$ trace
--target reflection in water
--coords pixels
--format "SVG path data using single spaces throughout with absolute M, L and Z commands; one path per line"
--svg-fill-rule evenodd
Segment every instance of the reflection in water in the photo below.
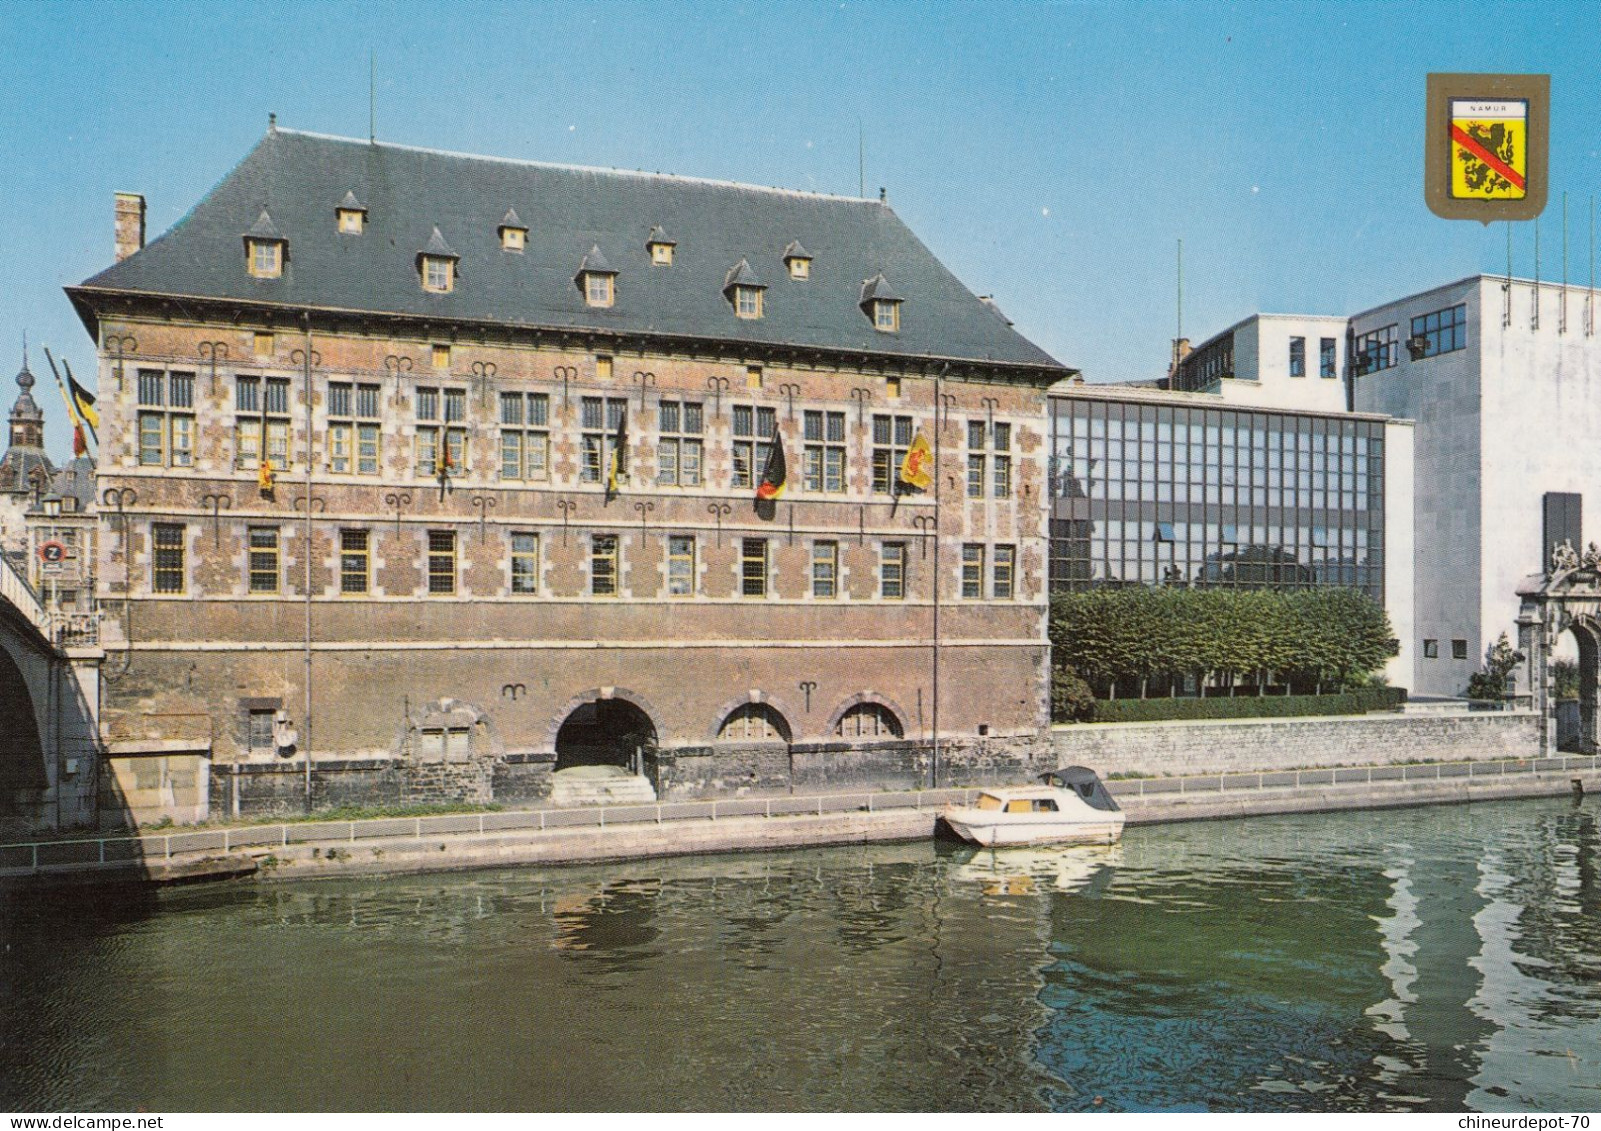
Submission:
M 122 899 L 0 896 L 0 1109 L 365 1110 L 1036 1110 L 1594 1110 L 1601 1106 L 1601 884 L 1596 803 L 1562 800 L 1138 828 L 1114 848 L 997 851 L 918 844 L 461 875 L 190 888 Z

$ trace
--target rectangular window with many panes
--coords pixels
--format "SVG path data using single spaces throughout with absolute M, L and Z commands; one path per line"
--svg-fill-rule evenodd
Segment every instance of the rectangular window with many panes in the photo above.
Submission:
M 741 540 L 741 596 L 749 598 L 758 598 L 767 596 L 769 570 L 768 543 L 766 539 L 747 538 Z
M 340 534 L 340 593 L 347 595 L 366 594 L 369 589 L 370 567 L 370 533 L 364 529 L 341 529 Z
M 539 590 L 539 535 L 532 532 L 512 532 L 511 537 L 510 577 L 512 594 L 522 596 L 538 595 Z
M 765 470 L 771 451 L 771 442 L 776 430 L 776 408 L 768 406 L 736 405 L 732 406 L 732 486 L 736 488 L 753 488 Z
M 619 545 L 617 536 L 610 534 L 591 535 L 590 556 L 591 573 L 590 582 L 590 595 L 610 597 L 618 595 L 619 573 Z
M 282 472 L 290 467 L 290 413 L 289 379 L 242 375 L 235 379 L 236 466 L 243 469 L 259 468 L 263 457 L 270 459 L 273 471 Z
M 427 567 L 427 590 L 430 595 L 450 595 L 456 592 L 456 535 L 454 531 L 444 530 L 429 530 L 427 534 L 428 544 Z
M 415 462 L 416 475 L 457 477 L 466 472 L 466 389 L 419 387 L 415 390 L 414 408 L 416 421 Z
M 600 397 L 583 397 L 581 403 L 581 451 L 580 480 L 585 483 L 603 483 L 607 481 L 615 450 L 618 429 L 626 410 L 626 398 Z
M 906 594 L 907 570 L 907 548 L 904 542 L 886 542 L 881 545 L 879 574 L 880 586 L 880 596 L 885 599 L 894 600 L 903 600 Z
M 185 537 L 186 529 L 183 524 L 157 523 L 151 526 L 152 550 L 152 590 L 160 594 L 181 594 L 186 590 L 186 554 Z
M 969 420 L 967 432 L 967 495 L 971 498 L 995 497 L 1001 498 L 1010 497 L 1012 480 L 1011 425 L 1005 422 L 991 422 L 984 420 Z
M 192 467 L 195 425 L 193 396 L 194 374 L 141 369 L 138 374 L 139 413 L 138 417 L 139 459 L 142 466 Z
M 982 599 L 984 595 L 985 547 L 981 544 L 964 544 L 962 548 L 961 569 L 961 596 L 965 599 Z
M 998 545 L 994 547 L 992 573 L 992 598 L 999 600 L 1008 600 L 1013 597 L 1015 585 L 1015 568 L 1016 548 L 1011 545 Z
M 250 527 L 248 533 L 249 546 L 248 575 L 248 585 L 250 593 L 278 593 L 280 585 L 279 531 L 277 527 Z
M 659 427 L 657 484 L 671 486 L 694 487 L 701 485 L 704 453 L 704 415 L 702 402 L 663 400 L 659 406 Z
M 839 561 L 838 542 L 831 540 L 820 540 L 813 543 L 811 558 L 811 578 L 812 596 L 819 598 L 835 598 L 839 591 Z
M 549 476 L 549 397 L 546 393 L 502 392 L 500 396 L 501 480 L 534 482 L 547 480 Z
M 667 593 L 669 597 L 688 597 L 694 595 L 696 588 L 696 541 L 693 535 L 672 535 L 668 537 L 667 554 Z
M 873 432 L 872 459 L 873 492 L 877 494 L 898 494 L 900 471 L 913 438 L 914 424 L 912 417 L 875 414 L 872 419 Z
M 328 467 L 331 472 L 345 474 L 378 475 L 380 468 L 381 432 L 380 407 L 380 387 L 375 384 L 355 384 L 344 382 L 330 382 L 328 389 Z
M 846 488 L 845 412 L 814 410 L 806 410 L 803 414 L 803 475 L 805 490 L 809 492 L 835 494 L 844 492 Z

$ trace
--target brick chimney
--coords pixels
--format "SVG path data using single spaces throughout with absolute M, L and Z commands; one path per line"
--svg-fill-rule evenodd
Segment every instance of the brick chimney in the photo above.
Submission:
M 146 204 L 145 199 L 141 194 L 117 192 L 115 196 L 115 259 L 120 262 L 142 249 L 145 243 L 145 220 Z

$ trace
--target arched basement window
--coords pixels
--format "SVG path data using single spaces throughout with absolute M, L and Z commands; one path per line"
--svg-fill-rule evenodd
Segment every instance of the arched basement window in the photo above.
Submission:
M 740 706 L 730 713 L 724 721 L 717 736 L 719 741 L 771 742 L 791 742 L 791 730 L 781 714 L 769 705 L 760 703 L 749 703 Z
M 850 708 L 844 713 L 836 727 L 836 735 L 845 738 L 899 738 L 903 736 L 903 730 L 898 719 L 892 711 L 880 704 L 874 703 L 861 703 Z

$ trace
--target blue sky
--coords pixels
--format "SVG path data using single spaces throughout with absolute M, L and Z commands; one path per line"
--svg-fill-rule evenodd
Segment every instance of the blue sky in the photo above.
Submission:
M 634 168 L 856 195 L 862 137 L 867 195 L 886 187 L 891 205 L 972 290 L 994 297 L 1027 336 L 1094 381 L 1159 375 L 1177 324 L 1175 248 L 1184 239 L 1184 333 L 1198 340 L 1255 311 L 1348 313 L 1481 270 L 1506 270 L 1506 229 L 1434 218 L 1422 197 L 1424 83 L 1430 70 L 1551 74 L 1551 201 L 1541 222 L 1542 277 L 1561 272 L 1561 192 L 1569 191 L 1569 279 L 1589 283 L 1591 198 L 1601 194 L 1601 0 L 1533 3 L 933 3 L 61 3 L 0 0 L 0 187 L 0 409 L 9 409 L 25 329 L 36 374 L 49 378 L 41 346 L 92 375 L 93 347 L 61 291 L 110 264 L 113 192 L 138 191 L 148 197 L 150 239 L 171 226 L 251 148 L 274 112 L 285 127 L 364 138 L 369 126 L 369 51 L 376 57 L 378 137 L 398 143 L 553 162 Z M 1514 269 L 1532 275 L 1534 236 L 1529 224 L 1514 230 Z M 67 445 L 59 397 L 43 388 L 53 449 Z

